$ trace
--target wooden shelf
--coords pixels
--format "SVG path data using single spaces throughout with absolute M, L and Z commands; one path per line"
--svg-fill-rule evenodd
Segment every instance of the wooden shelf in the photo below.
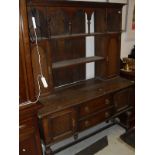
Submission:
M 31 1 L 27 3 L 27 6 L 31 6 L 30 7 L 34 6 L 55 7 L 60 7 L 61 4 L 61 7 L 66 7 L 70 6 L 75 7 L 85 7 L 85 6 L 93 8 L 95 11 L 95 8 L 100 8 L 107 7 L 107 8 L 115 6 L 113 7 L 121 7 L 125 5 L 127 5 L 127 3 L 120 3 L 104 2 L 91 2 L 79 0 L 80 1 L 72 1 L 66 0 L 68 1 L 58 0 L 60 1 L 56 0 L 52 0 L 50 1 L 46 1 L 36 2 L 38 1 L 34 2 L 31 2 Z
M 119 31 L 117 32 L 101 32 L 87 33 L 83 33 L 73 34 L 69 34 L 57 35 L 49 37 L 50 38 L 44 37 L 38 37 L 38 41 L 46 40 L 61 39 L 66 39 L 79 38 L 83 37 L 96 36 L 101 36 L 113 34 L 119 34 L 123 32 L 124 31 Z M 34 42 L 35 38 L 31 38 L 31 41 Z
M 92 62 L 99 61 L 100 60 L 104 60 L 104 57 L 94 56 L 90 57 L 89 57 L 74 59 L 68 60 L 56 62 L 54 63 L 52 63 L 52 68 L 55 69 L 66 67 L 72 66 L 76 65 L 81 64 Z
M 84 37 L 94 36 L 103 35 L 112 34 L 116 34 L 121 33 L 121 31 L 119 32 L 101 32 L 87 33 L 72 34 L 67 34 L 61 35 L 51 36 L 50 39 L 66 39 L 69 38 L 67 39 L 71 38 Z

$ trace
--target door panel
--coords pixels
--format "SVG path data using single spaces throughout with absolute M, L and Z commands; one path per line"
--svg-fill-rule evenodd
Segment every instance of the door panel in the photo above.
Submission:
M 19 103 L 22 103 L 27 101 L 28 96 L 26 86 L 26 80 L 24 78 L 24 69 L 21 58 L 21 56 L 19 53 Z
M 129 89 L 125 89 L 118 92 L 114 95 L 114 101 L 116 109 L 116 111 L 119 111 L 128 106 L 129 106 L 130 103 L 131 105 L 132 99 L 131 92 L 131 88 L 127 88 Z
M 22 155 L 35 155 L 39 154 L 37 150 L 35 138 L 33 134 L 31 136 L 30 134 L 27 138 L 20 142 L 19 147 L 19 154 Z
M 50 143 L 55 142 L 55 141 L 63 139 L 63 138 L 71 136 L 75 132 L 76 126 L 76 110 L 75 112 L 74 108 L 69 108 L 71 109 L 64 110 L 48 116 L 42 122 L 43 127 L 42 129 L 44 130 L 43 133 L 45 140 L 45 141 L 47 144 Z
M 114 35 L 109 35 L 108 38 L 107 46 L 107 50 L 106 63 L 107 67 L 106 76 L 109 78 L 116 76 L 119 74 L 120 58 L 120 35 L 116 34 L 112 34 Z

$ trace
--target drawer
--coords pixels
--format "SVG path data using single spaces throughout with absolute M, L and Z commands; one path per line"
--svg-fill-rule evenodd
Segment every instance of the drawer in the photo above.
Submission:
M 111 96 L 103 96 L 101 97 L 100 97 L 96 99 L 94 99 L 85 103 L 80 105 L 80 109 L 79 112 L 80 118 L 92 113 L 102 109 L 103 108 L 104 108 L 108 107 L 112 105 L 112 101 Z
M 34 135 L 33 134 L 29 134 L 31 135 L 27 136 L 27 138 L 23 139 L 25 140 L 20 141 L 19 146 L 19 154 L 22 155 L 37 155 L 39 152 L 37 149 L 36 141 Z
M 93 116 L 90 117 L 90 118 L 83 120 L 79 122 L 79 130 L 81 131 L 88 128 L 93 126 L 104 121 L 109 118 L 109 117 L 113 115 L 113 108 L 110 109 L 105 111 L 102 111 Z
M 30 119 L 25 120 L 21 122 L 20 121 L 19 128 L 19 133 L 21 134 L 27 132 L 28 130 L 33 128 L 34 129 L 35 128 L 35 124 L 33 118 L 28 118 Z

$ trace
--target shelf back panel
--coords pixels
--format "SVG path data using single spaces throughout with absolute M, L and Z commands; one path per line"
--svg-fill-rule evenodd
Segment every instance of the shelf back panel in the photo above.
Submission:
M 70 39 L 64 40 L 66 39 L 52 40 L 50 42 L 50 47 L 52 55 L 52 62 L 55 63 L 53 62 L 63 61 L 67 60 L 80 58 L 85 57 L 85 38 L 73 38 L 75 39 Z
M 85 64 L 79 64 L 81 65 L 66 67 L 68 68 L 61 68 L 57 70 L 58 69 L 54 70 L 53 71 L 53 79 L 54 87 L 58 87 L 61 86 L 75 82 L 83 80 L 85 80 Z
M 35 17 L 36 25 L 36 29 L 38 37 L 39 38 L 51 38 L 54 36 L 60 35 L 77 34 L 85 33 L 85 13 L 83 10 L 79 9 L 71 8 L 59 7 L 59 8 L 36 6 L 29 6 L 28 9 L 28 13 L 29 27 L 30 37 L 31 41 L 34 41 L 35 37 L 32 21 L 32 17 Z

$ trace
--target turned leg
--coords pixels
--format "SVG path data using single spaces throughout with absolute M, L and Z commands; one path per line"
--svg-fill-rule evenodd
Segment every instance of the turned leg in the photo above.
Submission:
M 75 133 L 74 136 L 74 140 L 77 140 L 78 138 L 78 133 Z
M 129 121 L 130 123 L 130 118 L 132 114 L 132 111 L 127 111 L 126 113 L 127 117 L 126 121 L 127 127 L 126 131 L 128 132 L 129 131 L 131 127 Z
M 116 123 L 116 122 L 115 118 L 112 118 L 111 121 L 112 123 Z
M 108 123 L 111 121 L 108 120 L 104 122 Z
M 54 155 L 50 147 L 46 147 L 45 154 L 46 155 Z

